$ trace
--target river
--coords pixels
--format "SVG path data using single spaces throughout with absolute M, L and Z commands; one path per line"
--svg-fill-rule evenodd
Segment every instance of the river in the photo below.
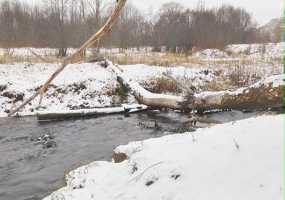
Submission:
M 128 117 L 117 115 L 103 117 L 90 119 L 85 119 L 40 123 L 34 117 L 24 118 L 0 118 L 0 200 L 38 200 L 61 187 L 65 185 L 64 175 L 71 170 L 96 160 L 105 160 L 110 161 L 112 156 L 112 150 L 118 146 L 133 141 L 146 139 L 175 133 L 195 130 L 186 122 L 189 120 L 187 115 L 171 112 L 148 112 L 144 113 L 134 114 Z M 208 115 L 207 119 L 222 123 L 247 118 L 256 115 L 256 113 L 227 112 Z M 210 126 L 207 123 L 198 123 L 197 126 L 201 127 Z

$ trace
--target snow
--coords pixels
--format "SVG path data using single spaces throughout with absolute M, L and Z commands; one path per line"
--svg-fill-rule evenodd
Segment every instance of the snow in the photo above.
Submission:
M 266 85 L 273 83 L 272 87 L 275 88 L 281 86 L 279 85 L 284 85 L 284 81 L 285 79 L 284 75 L 275 75 L 277 76 L 272 76 L 266 79 L 263 84 L 268 84 Z M 256 84 L 257 86 L 255 87 L 258 87 L 258 84 L 262 83 L 261 82 Z
M 39 48 L 28 47 L 24 48 L 11 48 L 7 49 L 3 48 L 0 48 L 0 56 L 7 55 L 18 57 L 35 57 L 34 53 L 40 56 L 57 56 L 58 54 L 59 49 L 53 48 Z M 112 48 L 101 48 L 100 47 L 99 52 L 103 54 L 136 54 L 147 53 L 151 52 L 153 48 L 151 47 L 141 47 L 139 48 L 130 48 L 126 49 Z M 88 56 L 94 55 L 95 54 L 93 53 L 97 51 L 97 49 L 96 49 L 91 48 L 87 49 L 86 54 Z M 72 48 L 68 48 L 67 51 L 67 55 L 71 55 L 80 49 Z
M 121 69 L 117 67 L 119 66 L 112 67 L 111 65 L 111 70 L 113 70 L 118 76 L 122 78 L 125 83 L 125 85 L 128 85 L 131 91 L 134 95 L 135 96 L 139 96 L 145 98 L 145 101 L 157 99 L 160 99 L 160 101 L 164 101 L 161 99 L 167 99 L 170 101 L 178 102 L 182 103 L 183 102 L 183 98 L 182 96 L 178 96 L 162 94 L 158 94 L 152 93 L 140 86 L 138 82 L 133 80 L 129 75 L 128 77 L 128 73 L 122 72 L 119 70 Z
M 245 44 L 229 45 L 226 47 L 226 51 L 231 53 L 245 55 L 245 56 L 256 57 L 266 56 L 267 57 L 275 57 L 275 58 L 279 57 L 283 58 L 284 42 L 280 42 L 282 43 L 277 43 L 257 44 Z
M 282 169 L 283 115 L 258 117 L 202 129 L 194 132 L 135 142 L 116 148 L 113 152 L 127 155 L 128 159 L 121 163 L 101 161 L 95 162 L 70 172 L 66 177 L 67 186 L 55 192 L 43 200 L 56 200 L 63 199 L 67 200 L 96 199 L 104 200 L 121 199 L 139 199 L 172 200 L 193 199 L 197 200 L 212 199 L 253 200 L 281 199 L 283 194 Z M 283 64 L 273 60 L 283 58 L 284 43 L 273 44 L 248 44 L 230 45 L 223 51 L 215 49 L 209 49 L 195 53 L 194 57 L 208 62 L 204 64 L 190 64 L 186 66 L 160 67 L 141 64 L 120 66 L 124 73 L 122 74 L 133 88 L 140 88 L 138 92 L 150 99 L 165 97 L 176 102 L 182 102 L 182 95 L 172 94 L 155 95 L 142 88 L 138 84 L 145 86 L 152 84 L 152 80 L 169 75 L 184 85 L 192 85 L 199 89 L 208 83 L 223 78 L 229 78 L 233 73 L 250 75 L 249 85 L 262 79 L 251 87 L 257 87 L 261 84 L 270 84 L 274 87 L 284 86 L 284 75 L 277 75 L 283 73 Z M 120 107 L 114 105 L 115 89 L 118 84 L 114 73 L 96 64 L 70 64 L 52 84 L 39 111 L 35 110 L 37 100 L 23 110 L 20 115 L 28 115 L 56 113 L 83 113 L 102 112 L 107 113 L 120 112 L 126 109 L 136 112 L 138 107 L 147 108 L 140 105 L 133 105 L 135 99 L 128 99 L 128 103 Z M 6 111 L 20 104 L 21 100 L 15 104 L 10 96 L 24 94 L 24 99 L 32 95 L 57 68 L 56 64 L 40 64 L 19 63 L 0 65 L 0 117 L 7 117 Z M 100 49 L 101 53 L 113 53 L 119 56 L 123 53 L 145 55 L 152 50 L 148 47 L 140 49 L 129 49 L 122 53 L 119 49 Z M 20 49 L 0 49 L 0 55 L 9 54 L 16 56 L 33 56 L 27 47 Z M 31 49 L 41 56 L 55 56 L 57 52 L 53 49 Z M 217 92 L 202 92 L 195 97 L 206 95 L 209 101 L 216 102 L 220 100 Z M 237 95 L 248 89 L 244 87 L 234 92 L 221 90 L 220 94 L 228 93 Z M 69 49 L 69 55 L 78 49 Z M 92 48 L 86 54 L 92 54 Z M 220 63 L 214 61 L 226 61 Z
M 235 80 L 239 85 L 246 86 L 251 85 L 264 78 L 283 73 L 283 63 L 281 59 L 283 55 L 284 43 L 271 44 L 246 44 L 230 45 L 223 51 L 215 49 L 208 49 L 196 53 L 196 59 L 206 61 L 201 64 L 195 63 L 190 63 L 183 66 L 176 65 L 171 67 L 164 67 L 144 65 L 145 64 L 119 66 L 124 70 L 125 75 L 140 84 L 146 89 L 152 89 L 160 77 L 173 77 L 178 83 L 179 87 L 183 87 L 181 93 L 164 92 L 168 97 L 173 95 L 182 96 L 185 92 L 187 88 L 194 87 L 197 93 L 204 92 L 211 83 L 216 83 L 222 86 L 221 90 L 231 89 L 235 89 Z M 52 84 L 44 99 L 41 110 L 48 112 L 56 110 L 67 111 L 81 109 L 90 109 L 114 106 L 118 106 L 118 96 L 115 89 L 119 86 L 114 74 L 98 65 L 99 64 L 79 64 L 69 65 Z M 0 64 L 0 116 L 6 116 L 5 111 L 17 106 L 21 103 L 21 100 L 14 104 L 11 96 L 20 95 L 24 95 L 24 100 L 32 95 L 48 78 L 57 68 L 59 64 L 45 64 L 18 63 L 14 64 Z M 7 53 L 17 56 L 33 56 L 27 47 L 18 49 L 0 49 L 0 55 Z M 152 53 L 150 47 L 144 47 L 139 49 L 130 49 L 124 50 L 126 53 L 145 56 Z M 36 53 L 43 56 L 53 56 L 57 53 L 55 49 L 46 49 L 31 49 Z M 34 114 L 37 106 L 38 99 L 22 111 L 21 115 Z M 101 53 L 108 53 L 121 54 L 120 49 L 115 48 L 111 49 L 101 49 Z M 133 96 L 129 96 L 125 103 L 137 103 Z M 69 54 L 78 49 L 69 49 Z M 89 49 L 87 54 L 91 54 L 94 49 Z M 155 56 L 163 55 L 163 53 L 154 54 Z
M 103 94 L 110 88 L 115 87 L 116 84 L 115 79 L 111 74 L 100 66 L 89 64 L 84 64 L 80 65 L 71 65 L 66 68 L 60 76 L 55 79 L 49 91 L 45 96 L 43 106 L 47 107 L 51 110 L 71 110 L 67 108 L 73 106 L 78 106 L 85 103 L 92 107 L 100 107 L 111 104 L 111 100 L 112 99 Z M 36 64 L 32 65 L 28 64 L 17 64 L 13 65 L 0 65 L 0 79 L 4 81 L 7 85 L 7 89 L 2 92 L 17 93 L 21 93 L 25 94 L 25 98 L 31 96 L 36 90 L 40 86 L 45 82 L 52 73 L 56 70 L 57 66 L 49 64 Z M 0 113 L 11 107 L 11 99 L 7 99 L 2 106 L 0 104 Z M 37 102 L 33 102 L 35 104 L 27 106 L 24 112 L 28 112 L 32 109 L 36 107 Z M 0 97 L 1 100 L 4 97 Z
M 229 58 L 229 55 L 225 52 L 218 49 L 206 49 L 195 53 L 193 56 L 196 57 L 204 59 L 208 59 L 221 58 Z
M 235 59 L 236 56 L 243 56 L 253 58 L 265 57 L 272 58 L 279 58 L 283 56 L 284 42 L 278 43 L 254 44 L 234 44 L 226 46 L 225 50 L 213 49 L 205 49 L 197 52 L 193 54 L 193 57 L 209 60 L 214 59 Z M 0 57 L 7 54 L 11 56 L 20 57 L 36 57 L 32 52 L 36 53 L 37 55 L 44 56 L 49 56 L 53 57 L 58 55 L 58 49 L 50 48 L 35 48 L 32 47 L 28 48 L 12 48 L 8 49 L 0 48 Z M 138 48 L 130 48 L 126 49 L 112 48 L 100 48 L 99 51 L 102 54 L 111 54 L 120 57 L 120 56 L 131 55 L 129 56 L 135 55 L 139 56 L 140 55 L 144 56 L 149 55 L 154 55 L 153 48 L 151 47 L 142 47 Z M 70 55 L 79 50 L 75 48 L 68 48 L 67 55 Z M 87 49 L 86 54 L 88 56 L 94 55 L 95 49 L 89 48 L 91 49 Z M 157 56 L 165 55 L 165 53 L 156 53 Z M 231 54 L 236 54 L 232 57 Z
M 256 199 L 263 200 L 283 198 L 282 160 L 283 156 L 283 129 L 284 115 L 277 115 L 273 116 L 263 116 L 216 126 L 210 128 L 200 129 L 196 132 L 177 135 L 172 135 L 144 141 L 133 142 L 115 149 L 115 153 L 125 153 L 129 159 L 121 163 L 97 161 L 70 172 L 66 177 L 67 186 L 55 192 L 43 200 L 63 199 L 67 200 L 98 199 L 103 200 L 122 199 L 126 200 L 133 199 L 139 200 L 149 199 L 164 200 L 169 199 L 173 200 L 190 199 L 203 200 L 208 199 L 231 200 L 249 200 Z
M 199 51 L 193 54 L 192 57 L 197 58 L 203 60 L 222 60 L 226 61 L 233 60 L 231 61 L 242 59 L 240 58 L 255 59 L 259 59 L 268 60 L 276 58 L 282 58 L 283 56 L 284 46 L 285 42 L 280 42 L 282 43 L 276 43 L 254 44 L 235 44 L 226 46 L 224 50 L 214 49 L 207 49 Z
M 284 87 L 285 82 L 284 81 L 284 75 L 275 75 L 263 79 L 260 81 L 248 87 L 242 87 L 234 91 L 230 91 L 210 92 L 204 92 L 196 94 L 195 97 L 198 99 L 203 99 L 203 100 L 207 99 L 207 103 L 212 104 L 220 104 L 223 99 L 224 96 L 226 95 L 233 96 L 237 96 L 246 92 L 250 89 L 253 88 L 261 88 L 261 86 L 270 86 L 270 83 L 272 88 Z
M 124 71 L 124 72 L 128 77 L 132 77 L 132 79 L 136 81 L 141 82 L 144 80 L 150 80 L 168 75 L 173 77 L 177 79 L 178 80 L 183 81 L 183 79 L 187 79 L 192 81 L 192 85 L 196 87 L 200 87 L 211 81 L 215 78 L 214 74 L 214 70 L 197 68 L 183 67 L 185 66 L 166 67 L 156 66 L 156 67 L 143 64 L 139 64 L 135 65 L 128 65 L 120 66 Z
M 51 114 L 58 115 L 63 114 L 61 115 L 74 114 L 83 114 L 85 115 L 97 113 L 100 114 L 113 114 L 120 113 L 124 112 L 128 110 L 129 113 L 134 113 L 134 112 L 146 110 L 148 107 L 144 105 L 136 104 L 129 105 L 127 104 L 122 104 L 122 106 L 118 107 L 110 107 L 102 108 L 88 109 L 72 110 L 68 111 L 64 110 L 57 110 L 41 111 L 37 112 L 37 115 L 46 115 Z
M 67 111 L 75 109 L 80 109 L 104 107 L 108 107 L 113 106 L 114 91 L 118 84 L 115 75 L 97 64 L 86 63 L 88 64 L 79 64 L 69 65 L 54 81 L 44 99 L 42 104 L 44 111 L 53 112 L 54 110 Z M 2 116 L 6 116 L 3 112 L 13 106 L 12 99 L 6 97 L 2 94 L 7 93 L 15 94 L 24 94 L 25 99 L 34 94 L 37 88 L 43 84 L 53 72 L 57 69 L 58 65 L 52 64 L 30 64 L 21 63 L 17 64 L 10 64 L 0 65 L 0 87 L 2 84 L 8 87 L 3 91 L 0 90 L 0 112 Z M 214 75 L 210 71 L 206 76 L 203 69 L 192 69 L 184 67 L 174 67 L 170 68 L 142 65 L 130 65 L 121 67 L 126 72 L 126 76 L 131 77 L 135 80 L 141 83 L 150 82 L 158 77 L 162 77 L 164 73 L 170 73 L 175 78 L 180 79 L 186 77 L 190 77 L 194 79 L 197 86 L 201 86 L 213 79 Z M 23 111 L 22 115 L 35 113 L 34 110 L 37 106 L 38 100 L 35 100 L 32 105 L 28 105 Z M 19 105 L 22 101 L 18 101 L 14 106 Z M 135 103 L 132 99 L 129 103 Z

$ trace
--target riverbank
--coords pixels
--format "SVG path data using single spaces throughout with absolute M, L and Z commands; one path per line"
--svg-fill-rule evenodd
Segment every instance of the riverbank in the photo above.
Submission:
M 265 199 L 282 199 L 284 187 L 282 177 L 284 115 L 277 115 L 273 116 L 264 116 L 215 126 L 210 128 L 200 129 L 193 133 L 187 133 L 180 135 L 171 135 L 160 138 L 137 142 L 133 142 L 125 146 L 120 146 L 114 150 L 115 154 L 127 159 L 120 163 L 108 162 L 95 162 L 70 172 L 66 177 L 67 186 L 52 194 L 43 200 L 60 199 L 70 200 L 93 199 L 109 200 L 114 199 L 193 199 L 200 200 L 209 199 Z
M 177 63 L 173 62 L 163 66 L 148 65 L 144 64 L 124 65 L 120 66 L 124 71 L 125 74 L 138 82 L 145 88 L 150 91 L 155 93 L 170 94 L 182 96 L 190 89 L 197 93 L 205 91 L 213 91 L 234 90 L 241 87 L 245 87 L 264 79 L 270 76 L 283 73 L 283 64 L 282 55 L 283 43 L 276 44 L 244 45 L 235 45 L 227 47 L 225 51 L 213 49 L 204 50 L 196 53 L 189 57 L 186 63 Z M 49 112 L 57 111 L 64 112 L 83 109 L 92 109 L 106 107 L 116 107 L 122 104 L 130 104 L 137 103 L 134 97 L 128 94 L 128 89 L 119 85 L 114 74 L 101 66 L 100 63 L 86 63 L 82 64 L 76 64 L 68 66 L 58 78 L 54 81 L 45 95 L 40 108 L 36 109 L 38 105 L 37 99 L 27 106 L 21 111 L 20 115 L 36 115 L 38 111 Z M 0 64 L 0 117 L 5 117 L 10 110 L 20 105 L 26 99 L 35 93 L 39 88 L 58 67 L 56 63 L 22 63 Z
M 64 177 L 66 173 L 96 160 L 106 160 L 111 161 L 113 149 L 119 145 L 128 143 L 132 141 L 148 139 L 193 129 L 184 124 L 188 120 L 187 116 L 176 113 L 145 112 L 141 113 L 131 114 L 128 118 L 121 115 L 114 115 L 97 118 L 84 119 L 46 122 L 38 122 L 35 117 L 13 118 L 0 118 L 0 152 L 1 156 L 0 163 L 0 200 L 18 200 L 29 199 L 40 200 L 52 192 L 64 186 L 65 182 Z M 235 118 L 246 117 L 251 117 L 238 112 L 230 114 Z M 158 124 L 160 128 L 155 128 L 154 120 Z M 228 119 L 228 114 L 225 114 L 224 118 Z M 214 118 L 219 116 L 215 115 Z
M 136 103 L 135 98 L 129 95 L 126 89 L 118 84 L 115 76 L 110 72 L 98 64 L 86 64 L 70 65 L 53 83 L 44 98 L 40 111 L 52 112 L 53 111 L 66 111 L 82 109 L 89 109 L 107 107 L 115 107 L 125 103 L 131 104 Z M 31 65 L 25 64 L 16 64 L 14 65 L 0 65 L 0 94 L 0 113 L 2 116 L 12 108 L 21 104 L 22 101 L 32 95 L 56 69 L 56 65 L 46 64 L 35 64 Z M 180 80 L 193 80 L 193 85 L 199 88 L 203 87 L 212 80 L 214 76 L 212 71 L 201 69 L 194 69 L 183 67 L 174 67 L 170 68 L 142 65 L 134 65 L 132 66 L 122 66 L 127 75 L 135 79 L 148 89 L 153 90 L 157 88 L 156 86 L 166 84 L 166 87 L 160 89 L 165 93 L 169 92 L 173 93 L 182 92 L 176 83 L 169 81 L 163 78 L 166 73 Z M 38 105 L 38 101 L 36 100 L 31 104 L 27 105 L 22 112 L 28 114 L 35 114 L 39 111 L 35 109 Z

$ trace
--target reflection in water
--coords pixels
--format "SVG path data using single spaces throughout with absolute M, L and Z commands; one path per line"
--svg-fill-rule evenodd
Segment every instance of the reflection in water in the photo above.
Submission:
M 6 118 L 0 119 L 0 200 L 17 200 L 40 199 L 55 190 L 64 185 L 64 174 L 71 170 L 80 166 L 96 160 L 110 160 L 112 155 L 112 150 L 117 146 L 121 144 L 126 144 L 131 141 L 147 139 L 148 138 L 161 136 L 173 132 L 177 132 L 194 131 L 187 123 L 189 119 L 187 116 L 172 112 L 150 112 L 146 113 L 134 114 L 127 118 L 120 116 L 110 116 L 99 118 L 84 120 L 75 120 L 46 123 L 38 123 L 35 118 L 9 119 Z M 207 119 L 224 122 L 250 117 L 257 114 L 253 113 L 227 112 L 229 113 L 219 113 L 206 116 Z M 198 121 L 197 126 L 201 127 L 209 125 L 207 124 Z

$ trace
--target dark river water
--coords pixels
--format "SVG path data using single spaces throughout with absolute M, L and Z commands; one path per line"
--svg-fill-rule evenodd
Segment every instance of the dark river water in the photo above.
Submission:
M 126 144 L 131 141 L 147 139 L 148 138 L 157 137 L 174 132 L 178 132 L 193 131 L 188 122 L 188 116 L 172 112 L 168 113 L 150 112 L 147 113 L 134 114 L 127 118 L 119 115 L 83 120 L 75 120 L 39 123 L 35 118 L 0 118 L 0 200 L 38 200 L 65 185 L 64 175 L 71 170 L 96 160 L 111 160 L 112 154 L 112 150 L 119 145 Z M 257 114 L 255 113 L 226 112 L 208 115 L 207 120 L 221 123 L 231 121 L 247 118 Z M 198 123 L 197 126 L 208 126 L 210 122 Z

